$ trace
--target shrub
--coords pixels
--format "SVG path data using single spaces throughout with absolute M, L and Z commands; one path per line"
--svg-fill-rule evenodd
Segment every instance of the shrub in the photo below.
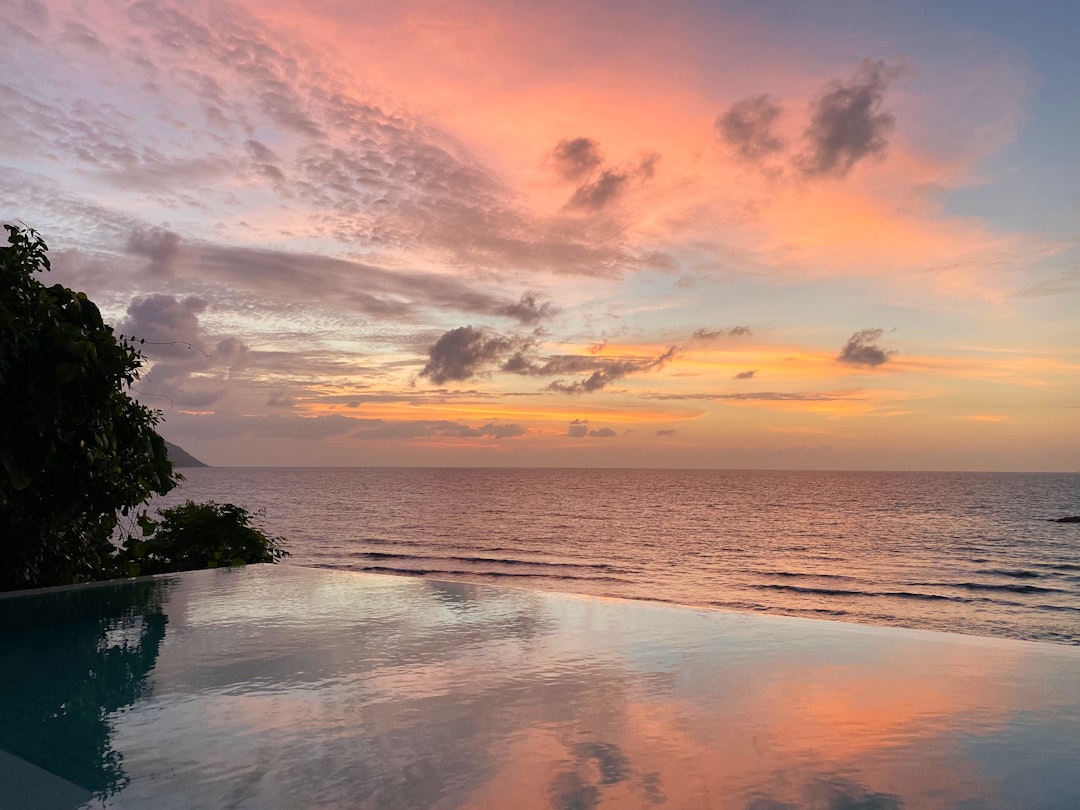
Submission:
M 289 554 L 279 546 L 283 538 L 268 536 L 252 525 L 253 517 L 246 509 L 230 503 L 221 504 L 211 501 L 199 503 L 188 500 L 184 504 L 159 510 L 160 522 L 145 515 L 140 516 L 139 523 L 143 530 L 143 538 L 127 538 L 119 557 L 121 571 L 129 575 L 152 574 L 243 565 L 251 563 L 275 563 Z

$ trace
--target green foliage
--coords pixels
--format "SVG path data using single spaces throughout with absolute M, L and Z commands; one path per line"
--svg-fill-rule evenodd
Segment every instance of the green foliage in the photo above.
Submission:
M 9 246 L 0 248 L 0 537 L 0 590 L 88 581 L 114 573 L 115 549 L 110 540 L 119 516 L 152 496 L 170 491 L 177 481 L 162 438 L 154 429 L 161 416 L 132 399 L 127 393 L 142 363 L 141 355 L 104 323 L 97 307 L 83 295 L 57 284 L 47 288 L 34 275 L 50 269 L 46 245 L 34 230 L 7 225 Z
M 252 525 L 252 515 L 241 507 L 231 504 L 219 504 L 212 501 L 199 503 L 188 500 L 184 504 L 159 510 L 161 521 L 155 521 L 143 513 L 138 520 L 144 538 L 128 537 L 119 559 L 122 567 L 128 575 L 152 574 L 241 565 L 252 563 L 275 563 L 289 554 L 280 547 L 281 538 L 269 537 Z

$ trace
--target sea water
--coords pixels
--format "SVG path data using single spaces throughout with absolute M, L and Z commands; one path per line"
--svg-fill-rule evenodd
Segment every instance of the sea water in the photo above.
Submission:
M 1030 640 L 1080 644 L 1080 524 L 1056 523 L 1053 519 L 1080 513 L 1080 474 L 720 471 L 714 470 L 304 468 L 185 468 L 185 484 L 160 502 L 170 504 L 186 499 L 228 501 L 262 512 L 258 523 L 269 533 L 283 536 L 293 565 L 514 585 L 530 588 Z

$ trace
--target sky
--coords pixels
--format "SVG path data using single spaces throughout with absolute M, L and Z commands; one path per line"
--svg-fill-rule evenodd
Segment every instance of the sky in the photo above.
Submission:
M 162 413 L 161 434 L 214 466 L 585 466 L 1080 471 L 1080 161 L 1074 148 L 1080 116 L 1080 5 L 1067 2 L 946 1 L 485 2 L 0 0 L 0 219 L 36 228 L 49 244 L 54 269 L 46 280 L 86 291 L 118 333 L 138 339 L 147 361 L 135 395 Z

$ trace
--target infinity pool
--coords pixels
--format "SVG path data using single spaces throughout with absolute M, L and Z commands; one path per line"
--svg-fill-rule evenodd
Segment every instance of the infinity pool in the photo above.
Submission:
M 0 597 L 0 808 L 514 808 L 737 808 L 741 810 L 943 808 L 1080 808 L 1080 648 L 712 611 L 475 585 L 280 566 L 254 566 Z

